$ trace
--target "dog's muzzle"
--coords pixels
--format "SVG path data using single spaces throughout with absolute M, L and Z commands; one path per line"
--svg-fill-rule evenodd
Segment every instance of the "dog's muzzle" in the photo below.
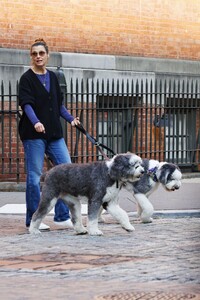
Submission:
M 175 186 L 171 189 L 174 191 L 179 189 L 181 187 L 179 186 Z
M 174 191 L 179 189 L 181 187 L 177 185 L 176 185 L 172 187 L 170 187 L 166 186 L 166 190 L 169 191 Z

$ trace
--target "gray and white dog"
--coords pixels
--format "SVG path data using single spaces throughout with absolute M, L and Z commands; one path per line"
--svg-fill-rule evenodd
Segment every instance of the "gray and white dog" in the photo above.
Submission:
M 75 231 L 79 234 L 84 234 L 88 232 L 91 235 L 100 235 L 104 234 L 98 229 L 98 218 L 102 206 L 118 221 L 125 230 L 133 232 L 134 228 L 130 223 L 127 213 L 119 206 L 117 197 L 121 187 L 125 182 L 129 181 L 133 182 L 139 178 L 144 173 L 144 169 L 141 165 L 143 160 L 138 156 L 132 153 L 117 154 L 111 159 L 107 161 L 100 161 L 83 164 L 63 164 L 53 167 L 46 175 L 42 190 L 41 199 L 38 208 L 34 214 L 28 232 L 36 234 L 40 232 L 38 229 L 42 220 L 50 211 L 54 206 L 58 198 L 62 198 L 69 208 L 71 213 L 72 221 Z M 82 225 L 81 208 L 81 203 L 80 198 L 82 195 L 88 199 L 88 227 L 87 229 Z
M 132 187 L 132 193 L 137 202 L 137 206 L 138 214 L 140 218 L 143 223 L 147 223 L 152 222 L 152 217 L 154 210 L 153 206 L 149 200 L 148 197 L 157 189 L 160 183 L 167 191 L 175 191 L 181 187 L 181 182 L 182 174 L 178 166 L 174 164 L 165 162 L 160 162 L 156 160 L 150 159 L 143 159 L 143 166 L 145 171 L 144 174 L 137 182 L 129 183 Z M 130 192 L 130 186 L 129 189 Z

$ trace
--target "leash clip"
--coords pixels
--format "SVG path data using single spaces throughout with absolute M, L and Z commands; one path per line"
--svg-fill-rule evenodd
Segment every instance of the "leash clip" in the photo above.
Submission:
M 154 167 L 154 168 L 148 170 L 147 173 L 153 180 L 154 182 L 158 182 L 157 175 L 156 177 L 156 172 L 158 169 L 158 167 Z
M 96 141 L 95 144 L 95 146 L 100 146 L 100 142 Z

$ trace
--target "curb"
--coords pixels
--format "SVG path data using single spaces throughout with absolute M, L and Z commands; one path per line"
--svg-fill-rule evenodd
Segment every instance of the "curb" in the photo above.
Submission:
M 200 210 L 163 210 L 161 211 L 154 211 L 153 218 L 182 218 L 187 217 L 200 218 Z M 137 212 L 130 212 L 129 214 L 128 212 L 129 217 L 137 217 Z
M 24 183 L 8 182 L 0 182 L 0 191 L 3 192 L 25 192 L 26 190 L 26 184 Z
M 200 218 L 200 210 L 196 209 L 197 210 L 169 210 L 155 211 L 153 215 L 153 217 L 154 219 L 159 218 L 186 218 L 184 217 L 191 218 Z M 128 216 L 131 217 L 138 218 L 137 212 L 127 212 Z M 0 215 L 23 215 L 26 213 L 0 213 Z M 85 213 L 81 215 L 84 216 L 88 216 Z

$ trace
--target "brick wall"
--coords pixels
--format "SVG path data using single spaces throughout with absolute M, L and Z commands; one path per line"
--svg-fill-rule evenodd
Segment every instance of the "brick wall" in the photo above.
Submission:
M 180 59 L 199 60 L 200 56 L 200 0 L 125 0 L 121 1 L 117 0 L 42 0 L 34 0 L 30 1 L 18 0 L 1 0 L 0 23 L 1 32 L 0 35 L 0 47 L 11 48 L 28 49 L 35 38 L 42 37 L 48 42 L 51 51 L 56 51 L 86 53 L 120 55 L 154 57 Z

